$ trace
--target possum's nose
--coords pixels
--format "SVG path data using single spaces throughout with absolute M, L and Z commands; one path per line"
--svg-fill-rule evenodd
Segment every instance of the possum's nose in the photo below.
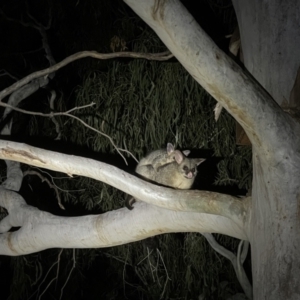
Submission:
M 190 179 L 193 178 L 193 174 L 190 170 L 190 172 L 187 173 L 189 174 L 186 174 L 186 177 Z

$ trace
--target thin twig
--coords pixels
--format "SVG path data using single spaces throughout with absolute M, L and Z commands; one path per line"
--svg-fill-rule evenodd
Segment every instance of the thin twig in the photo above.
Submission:
M 39 172 L 31 170 L 28 170 L 23 173 L 24 177 L 27 175 L 37 175 L 41 180 L 46 182 L 50 188 L 54 189 L 56 195 L 57 201 L 58 199 L 58 204 L 61 209 L 65 210 L 65 208 L 61 202 L 61 200 L 57 187 L 50 182 L 49 179 L 41 175 Z
M 61 294 L 59 299 L 62 299 L 64 289 L 68 282 L 74 269 L 75 269 L 76 264 L 75 249 L 73 249 L 73 265 L 66 280 L 66 281 L 61 290 Z
M 81 58 L 90 57 L 98 59 L 107 59 L 123 57 L 137 58 L 151 60 L 164 61 L 169 59 L 174 56 L 168 51 L 160 53 L 149 54 L 149 53 L 125 52 L 121 52 L 109 53 L 105 54 L 94 51 L 83 51 L 74 54 L 66 58 L 60 62 L 46 69 L 34 72 L 1 91 L 0 94 L 0 101 L 5 97 L 29 82 L 34 79 L 45 76 L 47 77 L 50 74 L 56 71 L 70 63 Z
M 10 105 L 9 104 L 0 102 L 0 106 L 1 106 L 12 109 L 25 114 L 41 116 L 42 117 L 48 117 L 52 118 L 56 116 L 66 116 L 75 119 L 81 123 L 86 127 L 107 138 L 111 143 L 116 150 L 123 159 L 126 165 L 128 165 L 127 161 L 123 154 L 122 155 L 121 151 L 129 154 L 138 162 L 138 161 L 133 154 L 129 151 L 128 150 L 117 147 L 112 138 L 108 135 L 96 129 L 89 125 L 79 118 L 69 113 L 71 112 L 93 106 L 95 103 L 93 102 L 89 104 L 77 107 L 75 107 L 65 112 L 52 112 L 48 114 L 37 112 L 24 110 Z

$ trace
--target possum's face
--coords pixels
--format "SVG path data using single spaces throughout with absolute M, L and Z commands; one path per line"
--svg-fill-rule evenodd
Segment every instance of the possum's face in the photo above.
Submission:
M 186 163 L 182 166 L 181 167 L 181 172 L 185 178 L 189 179 L 193 179 L 197 174 L 197 165 L 195 164 L 186 164 Z
M 185 158 L 180 165 L 180 171 L 186 179 L 194 179 L 197 174 L 197 166 L 202 163 L 206 159 L 193 159 Z

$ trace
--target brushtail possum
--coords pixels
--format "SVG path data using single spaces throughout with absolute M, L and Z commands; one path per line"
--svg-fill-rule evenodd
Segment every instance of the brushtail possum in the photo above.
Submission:
M 202 158 L 189 158 L 179 151 L 175 153 L 175 161 L 158 167 L 157 171 L 152 178 L 148 178 L 151 180 L 161 184 L 167 186 L 178 189 L 190 189 L 194 182 L 195 178 L 197 174 L 197 166 L 206 160 Z
M 159 168 L 164 165 L 168 164 L 175 161 L 175 157 L 180 155 L 182 153 L 178 150 L 175 150 L 174 146 L 170 143 L 168 143 L 166 149 L 161 149 L 150 152 L 146 157 L 142 158 L 138 165 L 137 166 L 135 172 L 147 179 L 153 180 L 153 179 L 156 175 Z M 186 155 L 187 155 L 191 152 L 189 150 L 185 150 L 182 152 Z
M 191 152 L 188 150 L 180 151 L 175 149 L 171 143 L 168 143 L 167 148 L 153 151 L 140 161 L 136 168 L 136 172 L 144 178 L 150 181 L 156 182 L 163 185 L 178 189 L 187 189 L 191 188 L 197 173 L 197 166 L 206 159 L 199 158 L 191 159 L 186 156 Z M 132 205 L 136 199 L 132 198 L 124 203 L 128 209 L 133 209 Z

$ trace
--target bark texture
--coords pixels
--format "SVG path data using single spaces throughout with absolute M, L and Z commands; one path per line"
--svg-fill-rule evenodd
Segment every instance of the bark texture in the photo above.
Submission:
M 286 141 L 292 141 L 295 133 L 299 135 L 299 127 L 296 125 L 291 128 L 286 124 L 282 124 L 282 131 L 286 135 L 278 141 L 287 147 L 283 151 L 273 150 L 274 164 L 268 163 L 265 156 L 259 155 L 254 149 L 254 173 L 252 201 L 251 244 L 254 299 L 300 299 L 299 281 L 300 277 L 300 261 L 299 257 L 300 241 L 300 173 L 299 142 L 295 140 L 291 148 L 287 146 Z M 242 46 L 245 66 L 250 72 L 273 97 L 280 106 L 291 107 L 299 106 L 300 95 L 290 96 L 292 90 L 297 92 L 297 74 L 300 63 L 299 51 L 300 47 L 300 28 L 299 24 L 300 6 L 299 0 L 284 2 L 276 0 L 268 1 L 253 0 L 255 1 L 233 0 L 240 29 Z M 264 111 L 258 111 L 259 115 Z
M 278 104 L 291 105 L 289 98 L 291 91 L 296 91 L 295 86 L 300 57 L 299 52 L 300 27 L 299 22 L 300 8 L 299 1 L 293 0 L 287 3 L 279 0 L 234 1 L 240 27 L 245 65 L 255 78 L 248 75 L 219 49 L 196 23 L 179 1 L 125 0 L 143 20 L 149 24 L 179 61 L 202 86 L 225 107 L 244 128 L 252 143 L 254 156 L 254 175 L 252 196 L 253 200 L 249 232 L 252 250 L 254 294 L 254 299 L 299 299 L 300 258 L 299 254 L 300 242 L 300 154 L 300 128 L 298 123 L 281 109 Z M 277 104 L 271 96 L 275 97 Z

